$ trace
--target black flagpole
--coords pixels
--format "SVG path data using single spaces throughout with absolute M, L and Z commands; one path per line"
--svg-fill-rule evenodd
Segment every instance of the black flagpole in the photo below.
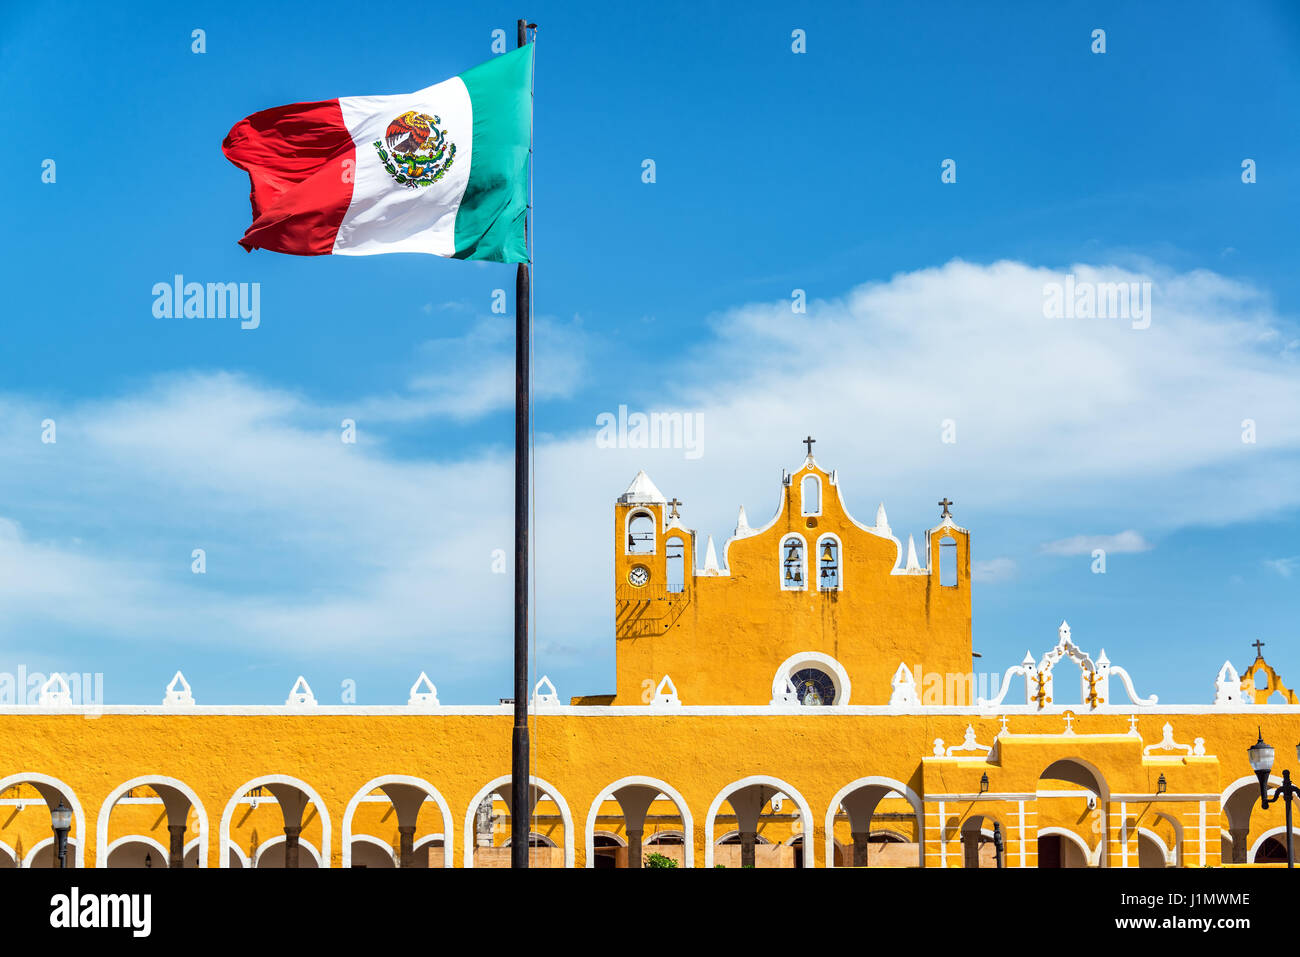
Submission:
M 517 265 L 516 288 L 516 366 L 514 531 L 515 543 L 514 599 L 514 724 L 512 742 L 511 825 L 511 868 L 528 868 L 529 862 L 531 804 L 529 781 L 530 749 L 528 721 L 528 639 L 529 469 L 530 316 L 529 267 L 525 262 Z M 519 48 L 527 43 L 527 20 L 517 20 Z

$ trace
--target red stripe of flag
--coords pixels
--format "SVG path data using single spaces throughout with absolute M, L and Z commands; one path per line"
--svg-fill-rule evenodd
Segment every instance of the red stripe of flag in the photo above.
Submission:
M 337 232 L 351 201 L 355 168 L 355 147 L 343 120 L 338 99 L 273 108 L 255 113 L 235 124 L 223 142 L 223 152 L 232 163 L 249 173 L 253 222 L 239 242 L 247 251 L 257 248 L 298 255 L 322 255 L 332 253 Z

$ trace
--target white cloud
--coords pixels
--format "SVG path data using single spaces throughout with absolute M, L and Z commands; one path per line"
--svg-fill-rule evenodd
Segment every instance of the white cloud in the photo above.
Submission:
M 1294 476 L 1300 447 L 1300 379 L 1266 299 L 1247 286 L 1205 272 L 1153 275 L 1153 321 L 1141 332 L 1118 320 L 1044 320 L 1041 288 L 1063 274 L 1007 261 L 983 266 L 957 262 L 867 285 L 794 316 L 786 303 L 749 305 L 713 318 L 712 333 L 659 374 L 583 386 L 582 333 L 572 325 L 539 328 L 540 393 L 590 403 L 572 432 L 537 439 L 535 532 L 538 646 L 582 656 L 583 692 L 609 690 L 613 655 L 611 517 L 614 499 L 643 466 L 666 494 L 686 500 L 682 520 L 723 545 L 742 502 L 755 528 L 767 521 L 779 500 L 779 472 L 802 461 L 802 436 L 813 433 L 820 463 L 838 469 L 845 503 L 867 524 L 883 498 L 900 539 L 933 523 L 945 493 L 978 542 L 1008 519 L 1042 537 L 1100 524 L 1129 531 L 1053 541 L 1049 554 L 1149 549 L 1141 533 L 1270 515 L 1300 503 Z M 508 661 L 510 576 L 491 573 L 493 549 L 511 550 L 511 469 L 508 433 L 488 452 L 417 458 L 390 447 L 384 423 L 467 418 L 510 405 L 510 323 L 499 317 L 425 349 L 425 372 L 391 393 L 324 402 L 228 374 L 170 376 L 122 397 L 67 405 L 23 396 L 0 397 L 0 500 L 10 524 L 0 524 L 0 638 L 11 644 L 48 631 L 48 624 L 121 642 L 178 642 L 334 660 L 380 657 L 434 674 L 440 662 Z M 595 415 L 621 404 L 704 414 L 703 457 L 688 461 L 680 450 L 597 449 Z M 1006 580 L 1017 572 L 1014 557 L 975 563 L 980 582 Z M 1113 268 L 1073 267 L 1068 271 L 1096 280 L 1143 279 Z M 58 444 L 41 445 L 39 424 L 47 415 L 58 421 Z M 339 442 L 340 418 L 358 419 L 358 444 Z M 190 575 L 190 550 L 207 549 L 208 575 Z M 1240 421 L 1258 422 L 1258 444 L 1240 442 Z M 956 420 L 957 444 L 940 442 L 942 420 Z
M 1291 578 L 1294 573 L 1300 569 L 1300 556 L 1292 556 L 1290 557 L 1264 560 L 1264 564 L 1277 574 L 1284 578 Z
M 1014 559 L 1002 557 L 989 560 L 973 561 L 971 565 L 971 576 L 973 581 L 977 583 L 998 583 L 1008 581 L 1015 577 L 1017 564 Z
M 1087 555 L 1098 549 L 1114 554 L 1135 553 L 1150 550 L 1153 546 L 1146 541 L 1141 534 L 1133 530 L 1127 530 L 1113 535 L 1079 535 L 1047 543 L 1042 546 L 1042 551 L 1048 554 L 1063 556 Z

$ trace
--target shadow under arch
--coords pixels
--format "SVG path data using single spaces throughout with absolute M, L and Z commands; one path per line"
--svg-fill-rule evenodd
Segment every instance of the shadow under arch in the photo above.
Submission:
M 727 784 L 720 790 L 711 803 L 705 821 L 705 853 L 704 868 L 712 869 L 714 862 L 714 832 L 716 817 L 723 803 L 740 791 L 753 786 L 767 787 L 794 800 L 799 808 L 803 834 L 813 834 L 813 820 L 810 807 L 803 795 L 786 782 L 773 776 L 759 774 L 749 776 Z M 805 853 L 803 857 L 803 868 L 811 868 L 814 864 L 815 853 Z
M 848 783 L 836 793 L 829 804 L 825 820 L 825 852 L 828 867 L 834 867 L 834 824 L 839 807 L 849 795 L 865 788 L 879 789 L 882 793 L 878 795 L 872 807 L 891 792 L 895 792 L 907 800 L 915 815 L 918 852 L 918 866 L 924 867 L 924 852 L 925 844 L 923 803 L 918 793 L 901 781 L 883 776 L 865 776 Z
M 1091 850 L 1077 835 L 1060 828 L 1040 829 L 1039 833 L 1059 834 L 1072 836 L 1084 849 L 1091 866 L 1109 867 L 1108 837 L 1110 832 L 1109 810 L 1110 790 L 1105 777 L 1101 770 L 1087 760 L 1072 755 L 1053 760 L 1038 775 L 1037 781 L 1041 783 L 1044 779 L 1064 781 L 1082 788 L 1096 795 L 1096 811 L 1102 814 L 1102 835 L 1096 851 Z M 1126 827 L 1126 822 L 1120 821 L 1121 828 Z
M 108 836 L 112 810 L 120 799 L 131 789 L 144 786 L 151 787 L 163 801 L 170 817 L 172 795 L 162 794 L 154 784 L 158 784 L 186 799 L 194 810 L 199 824 L 199 851 L 197 859 L 197 867 L 207 868 L 208 828 L 208 819 L 203 805 L 194 791 L 180 780 L 163 775 L 143 775 L 124 782 L 112 791 L 101 805 L 97 818 L 96 835 L 96 867 L 107 867 L 107 856 L 111 848 Z M 165 851 L 164 865 L 170 854 Z
M 73 867 L 85 867 L 85 847 L 86 821 L 82 807 L 71 787 L 57 778 L 36 772 L 20 772 L 0 778 L 0 793 L 16 784 L 28 784 L 35 788 L 50 809 L 56 807 L 58 797 L 64 797 L 73 813 L 74 827 L 69 833 L 68 844 L 74 846 Z M 29 852 L 23 860 L 31 859 L 33 855 Z M 53 836 L 47 840 L 53 842 Z M 51 803 L 51 796 L 56 800 Z
M 584 833 L 585 867 L 595 868 L 595 832 L 601 804 L 610 799 L 617 800 L 617 793 L 625 788 L 640 787 L 664 794 L 674 803 L 682 820 L 682 830 L 685 835 L 693 835 L 693 819 L 686 801 L 678 791 L 660 779 L 637 774 L 618 779 L 601 790 L 591 804 Z M 684 868 L 694 868 L 694 841 L 683 840 Z
M 465 816 L 463 829 L 464 841 L 463 848 L 464 868 L 474 868 L 475 833 L 474 829 L 476 812 L 483 799 L 496 792 L 504 799 L 509 800 L 511 775 L 507 774 L 494 779 L 480 789 L 471 800 Z M 552 799 L 559 810 L 564 830 L 564 867 L 572 869 L 575 865 L 575 839 L 573 821 L 569 806 L 559 790 L 542 778 L 530 774 L 529 779 L 530 789 L 535 789 L 539 794 L 544 793 Z
M 217 865 L 222 868 L 229 868 L 229 854 L 226 847 L 234 845 L 230 837 L 230 826 L 236 808 L 241 799 L 254 788 L 275 785 L 283 785 L 298 790 L 310 800 L 320 818 L 322 830 L 321 847 L 318 853 L 321 867 L 329 867 L 331 844 L 331 820 L 325 803 L 317 791 L 305 782 L 292 776 L 280 774 L 268 774 L 254 777 L 237 788 L 223 810 L 219 831 L 219 847 L 223 849 Z M 283 816 L 284 807 L 276 796 Z
M 347 804 L 342 821 L 342 868 L 351 867 L 352 822 L 361 801 L 377 789 L 383 789 L 401 818 L 401 809 L 397 809 L 397 801 L 402 796 L 386 791 L 387 786 L 419 789 L 434 800 L 442 816 L 441 836 L 444 841 L 444 867 L 452 867 L 454 850 L 452 838 L 454 823 L 449 804 L 440 792 L 426 780 L 410 775 L 390 774 L 375 777 L 361 787 L 352 797 Z M 413 851 L 426 841 L 413 845 Z

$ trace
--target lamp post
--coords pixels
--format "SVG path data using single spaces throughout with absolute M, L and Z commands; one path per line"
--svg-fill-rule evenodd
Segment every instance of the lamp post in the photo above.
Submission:
M 1282 783 L 1275 791 L 1270 800 L 1268 793 L 1268 785 L 1274 759 L 1274 749 L 1263 741 L 1261 729 L 1257 743 L 1248 749 L 1250 763 L 1259 781 L 1261 794 L 1261 809 L 1266 809 L 1280 798 L 1285 800 L 1287 867 L 1294 868 L 1294 860 L 1292 830 L 1292 798 L 1300 794 L 1300 790 L 1291 783 L 1289 770 L 1282 770 Z M 1297 759 L 1300 760 L 1300 745 L 1297 745 Z
M 993 842 L 995 853 L 995 865 L 998 870 L 1003 867 L 1002 860 L 1004 844 L 999 822 L 995 821 L 993 829 Z
M 60 869 L 66 868 L 67 838 L 72 822 L 72 811 L 65 805 L 61 796 L 58 807 L 51 811 L 51 824 L 56 838 L 57 856 Z

